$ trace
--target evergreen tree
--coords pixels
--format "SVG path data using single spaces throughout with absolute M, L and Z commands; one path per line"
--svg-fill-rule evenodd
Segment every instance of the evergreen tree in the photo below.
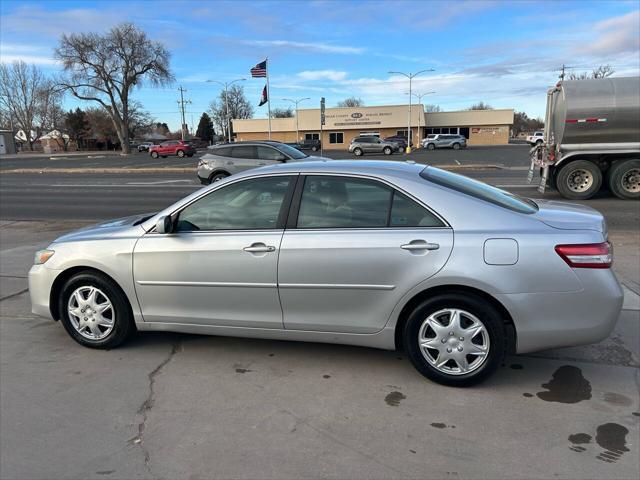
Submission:
M 212 140 L 215 133 L 213 123 L 209 115 L 205 111 L 201 117 L 197 127 L 196 136 L 205 142 L 210 143 Z

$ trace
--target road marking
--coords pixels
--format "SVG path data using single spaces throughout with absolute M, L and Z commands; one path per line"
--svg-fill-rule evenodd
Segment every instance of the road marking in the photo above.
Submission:
M 454 159 L 454 160 L 457 165 L 461 165 L 461 163 L 456 159 Z
M 187 182 L 191 183 L 193 181 L 191 180 L 185 179 L 181 179 L 179 180 L 168 180 L 149 182 L 127 182 L 127 185 L 159 185 L 163 184 L 180 183 Z

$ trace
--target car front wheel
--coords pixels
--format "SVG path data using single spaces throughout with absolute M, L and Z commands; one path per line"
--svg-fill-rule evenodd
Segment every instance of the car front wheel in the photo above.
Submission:
M 154 150 L 151 154 L 151 157 L 155 159 L 157 159 L 159 156 L 160 155 L 156 152 Z
M 406 323 L 404 331 L 404 344 L 410 359 L 416 369 L 426 377 L 439 383 L 452 386 L 467 386 L 480 382 L 492 374 L 500 365 L 506 353 L 506 341 L 503 319 L 500 314 L 490 303 L 479 297 L 465 293 L 453 293 L 435 296 L 424 302 L 414 309 Z
M 358 148 L 355 148 L 353 152 L 355 156 L 362 156 L 363 154 L 363 153 L 362 149 Z
M 123 292 L 110 278 L 96 272 L 87 271 L 76 274 L 67 281 L 61 290 L 59 302 L 59 316 L 65 329 L 72 338 L 81 345 L 92 348 L 103 349 L 113 348 L 119 345 L 132 335 L 135 330 L 135 326 L 130 306 Z
M 210 176 L 209 181 L 209 183 L 213 183 L 221 180 L 229 176 L 229 174 L 222 172 L 218 172 L 220 173 L 216 173 Z
M 432 143 L 430 143 L 427 145 L 427 149 L 430 150 L 435 150 L 435 145 Z
M 383 153 L 386 155 L 391 155 L 393 153 L 391 148 L 390 147 L 386 147 L 383 149 Z

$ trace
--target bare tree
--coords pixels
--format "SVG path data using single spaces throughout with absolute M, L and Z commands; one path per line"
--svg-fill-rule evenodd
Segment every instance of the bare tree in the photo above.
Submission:
M 491 110 L 494 108 L 482 101 L 479 102 L 470 106 L 467 110 Z
M 232 85 L 228 90 L 228 107 L 230 119 L 243 119 L 252 118 L 254 111 L 253 107 L 244 94 L 244 88 L 240 85 Z M 223 132 L 223 136 L 228 137 L 227 125 L 226 104 L 225 105 L 226 92 L 222 89 L 218 99 L 211 102 L 210 106 L 211 118 L 218 132 Z
M 439 105 L 431 104 L 426 104 L 425 107 L 425 112 L 430 113 L 435 113 L 443 111 Z
M 140 102 L 135 101 L 131 103 L 129 112 L 130 116 L 129 127 L 129 138 L 132 139 L 139 137 L 147 133 L 153 132 L 156 122 L 152 115 L 147 111 L 145 110 Z
M 274 118 L 290 118 L 294 117 L 294 113 L 292 108 L 291 107 L 285 108 L 280 108 L 279 107 L 271 109 L 271 117 Z
M 105 109 L 112 121 L 120 141 L 122 153 L 130 153 L 129 145 L 131 114 L 130 98 L 131 90 L 144 82 L 157 86 L 170 83 L 174 79 L 169 66 L 170 54 L 160 42 L 150 40 L 146 33 L 131 23 L 124 23 L 112 28 L 107 34 L 86 33 L 63 35 L 54 56 L 63 63 L 67 78 L 61 81 L 61 86 L 70 91 L 76 98 L 97 102 Z
M 49 128 L 52 121 L 56 121 L 54 117 L 59 119 L 60 107 L 60 92 L 56 90 L 51 79 L 47 78 L 39 68 L 34 65 L 28 65 L 22 61 L 15 61 L 12 65 L 0 64 L 0 106 L 13 125 L 24 132 L 30 150 L 33 150 L 34 143 L 41 134 L 43 129 Z
M 615 72 L 614 68 L 610 65 L 603 65 L 594 69 L 590 72 L 570 73 L 567 77 L 568 80 L 581 80 L 590 79 L 605 78 L 611 76 Z
M 337 103 L 337 107 L 343 107 L 341 108 L 350 107 L 362 107 L 365 105 L 363 99 L 352 96 L 345 99 Z

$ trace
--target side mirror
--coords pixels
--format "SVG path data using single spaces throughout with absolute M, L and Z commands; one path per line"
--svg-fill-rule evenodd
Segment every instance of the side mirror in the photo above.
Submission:
M 156 232 L 162 234 L 171 233 L 173 228 L 171 216 L 163 216 L 158 219 L 156 226 Z

